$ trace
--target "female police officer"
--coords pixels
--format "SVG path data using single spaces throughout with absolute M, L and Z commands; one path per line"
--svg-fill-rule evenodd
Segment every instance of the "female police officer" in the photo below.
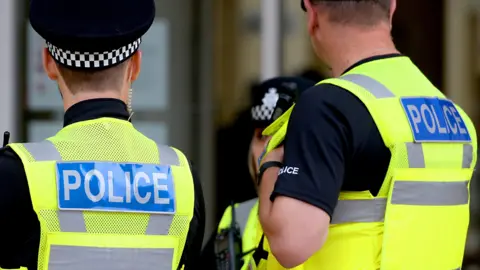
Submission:
M 263 129 L 271 123 L 272 116 L 277 105 L 277 101 L 285 99 L 289 102 L 293 102 L 299 93 L 313 86 L 315 82 L 298 77 L 278 77 L 266 81 L 253 87 L 252 96 L 251 121 L 254 127 L 254 131 L 252 136 L 247 160 L 250 173 L 252 179 L 256 179 L 258 168 L 258 160 L 264 148 L 266 137 L 262 135 Z M 247 266 L 253 258 L 254 250 L 256 248 L 262 234 L 257 217 L 258 198 L 255 198 L 250 200 L 237 204 L 235 208 L 235 221 L 239 225 L 239 229 L 242 240 L 242 248 L 245 255 L 243 258 L 244 264 L 242 269 L 248 269 Z M 231 207 L 228 207 L 225 211 L 218 227 L 218 231 L 212 235 L 209 241 L 202 252 L 202 269 L 215 269 L 216 265 L 215 246 L 215 240 L 218 239 L 223 230 L 228 230 L 231 226 Z

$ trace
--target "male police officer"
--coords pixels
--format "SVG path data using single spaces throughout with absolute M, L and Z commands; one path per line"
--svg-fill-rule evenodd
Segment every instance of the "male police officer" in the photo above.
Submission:
M 128 120 L 130 115 L 127 109 L 129 89 L 140 73 L 141 54 L 138 50 L 142 35 L 150 28 L 155 16 L 154 0 L 106 0 L 98 1 L 30 0 L 30 21 L 33 27 L 46 41 L 47 46 L 43 53 L 44 68 L 49 78 L 57 81 L 65 108 L 64 128 L 53 137 L 39 143 L 11 144 L 0 152 L 0 241 L 2 248 L 0 255 L 0 267 L 8 269 L 24 267 L 31 269 L 103 269 L 154 269 L 175 270 L 187 265 L 187 269 L 192 267 L 201 247 L 204 230 L 204 216 L 203 197 L 198 179 L 192 177 L 188 161 L 179 150 L 157 144 L 137 131 Z
M 396 0 L 303 0 L 302 4 L 307 13 L 308 29 L 317 55 L 330 67 L 335 78 L 325 80 L 304 93 L 296 105 L 265 130 L 264 135 L 274 135 L 267 146 L 260 170 L 260 192 L 259 217 L 271 251 L 267 260 L 267 270 L 290 268 L 301 265 L 304 269 L 366 270 L 383 269 L 439 270 L 457 269 L 461 267 L 469 219 L 469 186 L 477 156 L 477 140 L 475 128 L 465 112 L 435 88 L 410 59 L 397 53 L 390 35 L 392 18 L 396 5 Z M 285 139 L 285 156 L 280 144 Z

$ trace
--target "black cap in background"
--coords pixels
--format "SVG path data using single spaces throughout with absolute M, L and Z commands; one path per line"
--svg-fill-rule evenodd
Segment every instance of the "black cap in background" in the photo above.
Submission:
M 255 127 L 267 127 L 272 121 L 272 115 L 275 109 L 280 96 L 287 96 L 295 101 L 300 96 L 302 92 L 314 86 L 316 82 L 300 77 L 275 77 L 277 78 L 270 79 L 252 87 L 252 99 L 251 116 Z

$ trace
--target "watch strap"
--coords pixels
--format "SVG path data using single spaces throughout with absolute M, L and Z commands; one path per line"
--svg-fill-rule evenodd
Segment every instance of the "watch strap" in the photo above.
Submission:
M 284 164 L 278 161 L 267 161 L 260 166 L 259 172 L 257 178 L 257 186 L 259 186 L 261 182 L 263 175 L 268 168 L 275 167 L 282 168 Z

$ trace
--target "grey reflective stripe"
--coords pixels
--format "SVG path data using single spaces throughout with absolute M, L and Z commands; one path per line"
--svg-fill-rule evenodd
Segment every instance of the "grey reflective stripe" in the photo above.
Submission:
M 22 144 L 25 148 L 32 156 L 36 161 L 62 161 L 61 155 L 52 142 L 45 140 L 45 141 L 33 143 L 26 143 Z M 165 165 L 180 166 L 180 161 L 178 155 L 174 149 L 170 147 L 165 145 L 161 145 L 157 144 L 158 151 L 160 162 L 160 164 Z
M 409 168 L 425 168 L 425 162 L 422 144 L 420 143 L 406 143 L 407 152 L 408 158 Z
M 464 205 L 468 204 L 469 197 L 468 186 L 468 181 L 446 182 L 401 181 L 395 181 L 392 193 L 391 204 L 398 205 L 433 206 L 443 206 Z M 386 206 L 386 198 L 375 198 L 377 199 L 353 200 L 339 200 L 332 217 L 331 224 L 339 224 L 353 222 L 382 222 L 384 218 Z
M 173 261 L 174 249 L 128 248 L 105 248 L 89 247 L 52 245 L 50 251 L 50 255 L 48 267 L 49 270 L 86 270 L 113 270 L 124 269 L 147 270 L 157 269 L 162 270 L 171 270 Z
M 409 181 L 396 181 L 393 188 L 391 202 L 393 204 L 413 205 L 432 206 L 439 206 L 463 205 L 468 203 L 469 196 L 468 189 L 468 181 L 450 182 L 431 182 Z
M 338 202 L 331 220 L 331 224 L 339 224 L 351 222 L 380 222 L 384 220 L 387 199 L 383 198 L 378 198 L 376 199 L 354 200 L 339 200 Z
M 83 213 L 78 211 L 66 211 L 59 210 L 57 213 L 61 233 L 62 232 L 86 232 L 86 226 L 85 221 L 83 215 Z
M 60 154 L 53 143 L 47 140 L 45 140 L 41 142 L 31 143 L 26 143 L 22 144 L 25 148 L 32 156 L 35 160 L 36 161 L 61 161 L 62 159 L 61 155 Z
M 59 222 L 60 232 L 73 232 L 86 233 L 87 231 L 83 213 L 82 211 L 78 211 L 58 210 L 57 214 Z M 154 214 L 150 214 L 149 219 L 145 233 L 147 235 L 168 235 L 171 225 L 173 221 L 173 215 Z
M 85 223 L 83 213 L 78 211 L 67 211 L 59 210 L 57 213 L 61 233 L 62 232 L 87 232 Z M 149 217 L 149 222 L 148 222 L 145 234 L 148 235 L 168 235 L 170 227 L 173 221 L 173 215 L 165 215 L 151 214 Z
M 180 161 L 178 155 L 174 149 L 168 146 L 164 145 L 157 144 L 160 160 L 160 164 L 164 165 L 179 166 L 180 166 Z
M 168 235 L 171 224 L 172 224 L 174 215 L 151 214 L 149 220 L 146 231 L 146 235 Z
M 243 235 L 251 211 L 255 204 L 257 203 L 258 199 L 253 199 L 246 201 L 237 205 L 237 207 L 235 207 L 235 215 L 236 221 L 240 228 L 241 234 Z
M 388 98 L 395 97 L 395 95 L 386 87 L 383 84 L 376 80 L 368 76 L 360 74 L 346 74 L 348 75 L 341 76 L 339 79 L 345 80 L 358 85 L 360 86 L 369 92 L 374 96 L 379 99 L 382 98 Z
M 464 144 L 463 147 L 463 155 L 462 164 L 462 168 L 470 168 L 471 164 L 473 160 L 473 146 L 470 144 Z

